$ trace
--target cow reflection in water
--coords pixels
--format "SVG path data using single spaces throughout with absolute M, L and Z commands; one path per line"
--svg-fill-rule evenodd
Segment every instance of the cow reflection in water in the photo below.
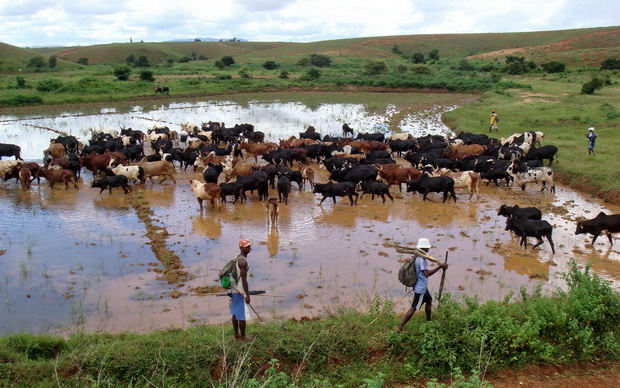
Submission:
M 219 217 L 215 217 L 209 214 L 205 215 L 201 212 L 200 215 L 195 216 L 192 222 L 192 228 L 194 232 L 198 235 L 202 235 L 214 240 L 221 238 L 222 234 L 222 225 Z
M 272 229 L 268 231 L 267 242 L 267 246 L 269 254 L 270 257 L 274 257 L 278 254 L 279 248 L 279 234 L 277 229 Z

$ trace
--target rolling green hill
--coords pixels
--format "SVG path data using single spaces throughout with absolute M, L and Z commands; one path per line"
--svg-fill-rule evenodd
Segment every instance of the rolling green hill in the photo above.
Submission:
M 3 59 L 2 63 L 23 66 L 34 55 L 56 55 L 67 62 L 74 62 L 85 56 L 91 64 L 121 62 L 132 53 L 136 58 L 145 55 L 154 62 L 163 62 L 168 59 L 177 60 L 185 56 L 201 56 L 211 59 L 218 59 L 225 55 L 231 55 L 240 63 L 275 59 L 283 63 L 295 63 L 300 57 L 313 53 L 331 55 L 336 62 L 358 59 L 385 59 L 398 57 L 391 50 L 395 45 L 407 56 L 419 51 L 425 55 L 436 49 L 441 57 L 464 58 L 483 60 L 503 59 L 507 55 L 518 55 L 539 63 L 555 60 L 564 62 L 570 66 L 598 66 L 602 59 L 620 57 L 620 27 L 607 27 L 552 31 L 509 33 L 455 34 L 410 35 L 343 39 L 305 43 L 269 42 L 167 42 L 163 43 L 149 42 L 117 43 L 89 46 L 24 49 L 0 43 L 0 55 Z

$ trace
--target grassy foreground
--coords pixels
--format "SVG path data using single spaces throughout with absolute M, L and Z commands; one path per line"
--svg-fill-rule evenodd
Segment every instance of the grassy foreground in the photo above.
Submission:
M 424 321 L 419 313 L 406 327 L 403 335 L 393 331 L 399 319 L 393 312 L 391 302 L 377 299 L 367 314 L 342 308 L 332 311 L 321 320 L 277 321 L 261 324 L 252 323 L 249 329 L 255 340 L 249 343 L 240 343 L 233 340 L 230 326 L 198 326 L 188 330 L 168 330 L 145 334 L 76 334 L 67 339 L 26 334 L 13 335 L 0 339 L 0 383 L 4 386 L 152 386 L 277 387 L 386 386 L 427 383 L 437 387 L 436 379 L 450 378 L 461 386 L 480 386 L 485 375 L 506 367 L 521 367 L 529 364 L 560 365 L 583 361 L 617 360 L 620 356 L 620 295 L 605 281 L 590 273 L 589 266 L 580 271 L 573 261 L 571 271 L 566 275 L 569 291 L 558 290 L 551 296 L 542 296 L 539 291 L 529 296 L 523 289 L 519 296 L 481 303 L 474 299 L 459 301 L 445 299 L 431 322 Z M 389 309 L 375 323 L 368 325 L 385 309 Z

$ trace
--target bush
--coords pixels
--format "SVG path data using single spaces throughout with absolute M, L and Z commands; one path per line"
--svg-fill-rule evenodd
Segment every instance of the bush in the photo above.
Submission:
M 274 70 L 278 68 L 280 66 L 274 61 L 265 61 L 262 66 L 264 68 L 267 70 Z
M 414 74 L 421 74 L 430 75 L 432 72 L 430 68 L 427 66 L 420 65 L 416 66 L 412 66 L 411 68 L 411 72 Z
M 52 78 L 48 79 L 45 79 L 38 82 L 35 87 L 37 91 L 44 92 L 49 92 L 54 91 L 62 87 L 63 86 L 62 82 L 58 79 Z
M 155 81 L 155 78 L 152 71 L 146 70 L 142 70 L 140 73 L 140 80 L 143 81 L 151 81 L 151 82 Z
M 129 66 L 125 65 L 122 65 L 115 67 L 113 71 L 114 74 L 117 78 L 118 79 L 123 81 L 128 80 L 131 73 L 131 69 Z
M 89 61 L 88 58 L 84 57 L 82 57 L 77 60 L 78 65 L 79 64 L 82 65 L 87 66 L 89 65 Z
M 226 66 L 222 60 L 217 60 L 214 64 L 217 68 L 221 69 L 221 70 L 225 68 Z
M 566 67 L 564 63 L 559 62 L 555 61 L 551 61 L 542 65 L 543 70 L 548 73 L 559 73 L 564 72 Z
M 406 73 L 409 69 L 407 65 L 400 63 L 402 64 L 398 64 L 395 69 L 397 73 L 402 74 Z
M 398 55 L 403 55 L 403 53 L 398 45 L 395 45 L 391 48 L 391 52 Z
M 375 60 L 369 60 L 364 63 L 362 67 L 363 69 L 363 74 L 368 75 L 374 75 L 383 74 L 387 72 L 388 68 L 387 64 L 383 61 Z
M 310 68 L 301 78 L 301 80 L 305 81 L 309 81 L 318 79 L 320 78 L 322 74 L 321 73 L 318 69 L 314 68 Z
M 302 67 L 307 67 L 311 65 L 311 63 L 310 58 L 306 57 L 299 59 L 296 64 L 297 66 Z
M 227 80 L 232 79 L 232 76 L 229 74 L 220 74 L 215 77 L 218 80 Z
M 620 70 L 620 59 L 615 59 L 609 58 L 607 59 L 606 59 L 601 63 L 600 70 Z
M 593 94 L 604 86 L 604 84 L 603 80 L 597 77 L 594 77 L 593 79 L 582 86 L 581 94 Z
M 34 104 L 42 104 L 43 100 L 41 96 L 21 95 L 17 95 L 4 100 L 0 100 L 0 105 L 15 106 L 22 106 Z
M 328 67 L 330 66 L 332 62 L 331 58 L 326 55 L 320 54 L 311 54 L 310 57 L 310 61 L 311 65 L 319 67 Z
M 412 55 L 412 62 L 418 64 L 422 64 L 426 63 L 426 61 L 424 55 L 421 53 L 417 52 Z
M 458 70 L 465 71 L 471 71 L 475 70 L 475 67 L 468 61 L 464 59 L 460 61 L 458 66 Z
M 178 62 L 181 63 L 186 63 L 190 62 L 191 59 L 187 56 L 183 56 L 185 57 L 180 58 Z
M 148 56 L 142 55 L 144 56 L 140 56 L 137 61 L 134 62 L 134 66 L 137 67 L 149 67 L 150 65 L 150 63 L 147 57 Z
M 18 77 L 20 76 L 16 77 L 16 81 L 17 87 L 18 89 L 22 89 L 26 88 L 26 80 L 22 77 Z
M 252 78 L 249 72 L 249 68 L 246 66 L 244 66 L 244 67 L 240 69 L 238 73 L 241 78 L 248 79 Z
M 224 56 L 221 58 L 221 62 L 226 66 L 230 66 L 236 63 L 233 57 L 231 56 Z
M 436 49 L 435 49 L 430 52 L 429 51 L 428 57 L 430 60 L 437 61 L 439 60 L 439 51 Z
M 289 79 L 289 72 L 285 70 L 281 70 L 280 75 L 279 73 L 279 78 L 282 79 Z
M 54 68 L 57 66 L 57 57 L 55 55 L 51 55 L 48 61 L 48 63 L 49 67 L 53 69 Z
M 46 62 L 44 60 L 42 56 L 37 56 L 32 58 L 31 58 L 27 66 L 29 67 L 42 68 L 46 66 Z

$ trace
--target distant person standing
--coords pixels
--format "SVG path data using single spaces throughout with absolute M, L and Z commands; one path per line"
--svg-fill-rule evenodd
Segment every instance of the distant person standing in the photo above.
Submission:
M 588 151 L 590 155 L 595 155 L 595 150 L 594 152 L 595 144 L 595 143 L 597 136 L 594 131 L 594 127 L 590 127 L 585 135 L 588 139 Z
M 498 115 L 497 115 L 495 110 L 493 109 L 491 114 L 489 132 L 490 132 L 493 130 L 499 131 L 498 130 L 497 124 L 499 121 Z

